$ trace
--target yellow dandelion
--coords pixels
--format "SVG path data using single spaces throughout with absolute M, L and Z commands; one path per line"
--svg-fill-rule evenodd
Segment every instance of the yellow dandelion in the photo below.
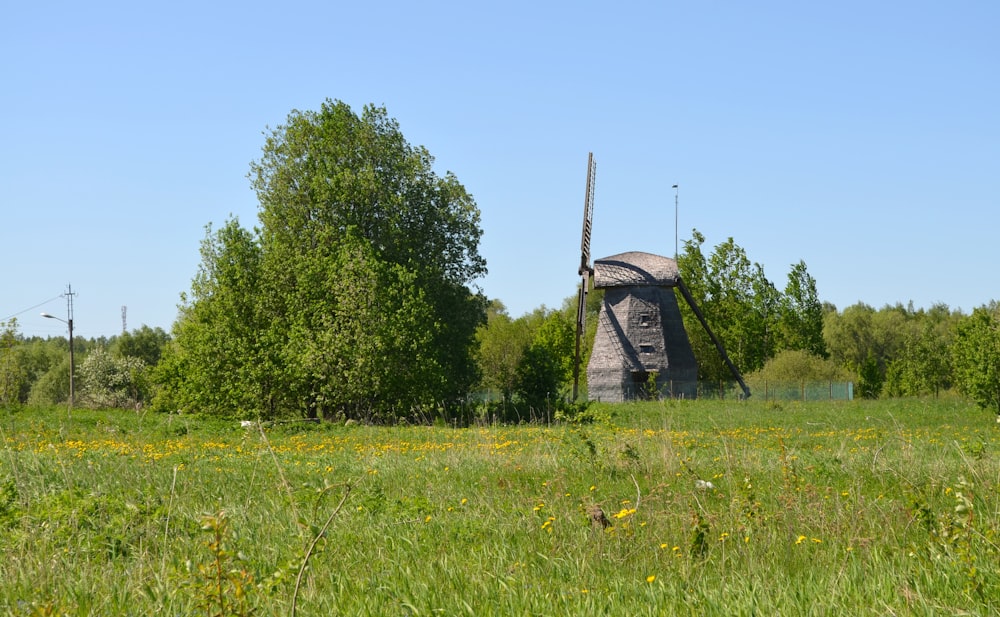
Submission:
M 666 549 L 668 545 L 665 543 L 661 543 L 660 546 L 661 549 Z
M 656 577 L 655 575 L 650 575 L 646 577 L 646 582 L 648 583 L 652 583 L 655 581 Z
M 796 545 L 800 544 L 805 541 L 807 537 L 803 535 L 799 535 L 795 542 Z
M 433 518 L 429 515 L 427 515 L 424 522 L 427 523 L 429 523 L 432 519 Z
M 818 538 L 811 538 L 811 541 L 814 543 L 822 543 L 822 540 Z
M 460 503 L 462 504 L 460 505 L 466 505 L 468 501 L 467 498 L 463 498 Z

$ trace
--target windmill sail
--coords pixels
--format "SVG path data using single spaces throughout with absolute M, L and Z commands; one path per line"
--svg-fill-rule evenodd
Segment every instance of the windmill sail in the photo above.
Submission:
M 581 345 L 586 329 L 586 299 L 591 276 L 593 271 L 591 264 L 590 248 L 591 234 L 593 225 L 594 191 L 596 167 L 592 151 L 588 156 L 588 165 L 581 244 L 581 259 L 578 273 L 581 277 L 581 284 L 578 294 L 578 302 L 573 391 L 573 400 L 577 400 L 579 385 L 579 376 L 581 360 Z

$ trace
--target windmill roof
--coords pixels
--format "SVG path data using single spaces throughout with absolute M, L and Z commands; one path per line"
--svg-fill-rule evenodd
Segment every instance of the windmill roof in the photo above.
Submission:
M 643 252 L 627 252 L 603 258 L 594 261 L 594 288 L 601 288 L 631 286 L 662 286 L 675 287 L 679 279 L 678 265 L 674 259 Z

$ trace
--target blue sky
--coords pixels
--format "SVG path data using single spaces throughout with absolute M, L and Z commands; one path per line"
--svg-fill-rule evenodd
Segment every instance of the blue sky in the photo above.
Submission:
M 677 183 L 681 242 L 696 228 L 706 236 L 705 253 L 731 236 L 781 289 L 791 264 L 804 260 L 822 298 L 842 308 L 860 301 L 873 305 L 942 303 L 968 311 L 999 297 L 1000 78 L 1000 3 L 991 1 L 779 2 L 397 2 L 96 2 L 5 2 L 0 20 L 0 117 L 5 121 L 0 159 L 0 319 L 16 316 L 24 335 L 59 336 L 66 326 L 38 315 L 43 310 L 65 317 L 63 293 L 70 282 L 75 292 L 75 333 L 88 337 L 120 333 L 121 307 L 126 305 L 129 331 L 144 324 L 169 329 L 197 267 L 206 225 L 236 215 L 247 228 L 257 223 L 257 204 L 246 176 L 267 128 L 282 124 L 291 109 L 317 109 L 326 98 L 343 100 L 359 111 L 367 102 L 385 106 L 411 144 L 427 146 L 440 173 L 451 170 L 474 196 L 482 212 L 482 246 L 490 270 L 480 287 L 517 316 L 544 304 L 554 308 L 574 294 L 588 151 L 597 159 L 594 257 L 638 249 L 672 256 Z

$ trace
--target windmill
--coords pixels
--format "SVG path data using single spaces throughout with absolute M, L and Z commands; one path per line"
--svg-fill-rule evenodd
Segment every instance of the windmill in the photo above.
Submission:
M 676 260 L 644 252 L 627 252 L 591 261 L 590 240 L 593 224 L 595 163 L 591 152 L 588 156 L 588 168 L 581 247 L 581 260 L 578 272 L 581 278 L 578 302 L 573 398 L 577 399 L 581 358 L 581 344 L 586 328 L 586 301 L 589 285 L 605 290 L 587 373 L 588 398 L 612 402 L 643 398 L 654 388 L 657 393 L 668 392 L 671 397 L 693 398 L 697 396 L 697 365 L 680 312 L 675 290 L 679 291 L 709 336 L 746 396 L 750 396 L 749 390 L 681 278 Z

